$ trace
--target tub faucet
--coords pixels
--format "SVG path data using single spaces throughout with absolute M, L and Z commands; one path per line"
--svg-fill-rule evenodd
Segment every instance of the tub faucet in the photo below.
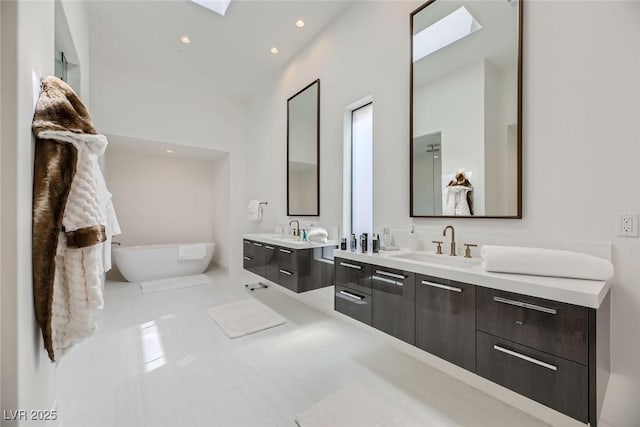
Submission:
M 300 225 L 298 220 L 292 220 L 289 222 L 289 226 L 291 226 L 294 221 L 297 225 L 296 229 L 293 230 L 293 236 L 298 237 L 300 236 Z
M 446 237 L 447 232 L 450 228 L 451 232 L 452 238 L 450 246 L 451 248 L 449 256 L 456 256 L 456 251 L 455 234 L 455 230 L 453 226 L 449 225 L 444 228 L 443 232 L 443 236 Z

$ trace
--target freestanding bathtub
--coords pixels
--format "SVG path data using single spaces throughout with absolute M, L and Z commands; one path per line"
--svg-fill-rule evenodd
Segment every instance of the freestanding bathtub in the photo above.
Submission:
M 179 259 L 179 246 L 197 245 L 193 243 L 185 244 L 171 244 L 119 247 L 113 247 L 113 258 L 116 265 L 126 280 L 130 282 L 139 282 L 174 277 L 199 274 L 205 271 L 210 263 L 215 249 L 215 243 L 211 242 L 199 243 L 205 246 L 205 256 L 200 259 Z

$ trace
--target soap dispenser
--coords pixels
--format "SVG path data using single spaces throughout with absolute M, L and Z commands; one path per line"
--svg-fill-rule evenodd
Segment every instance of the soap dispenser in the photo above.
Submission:
M 408 247 L 410 251 L 418 251 L 419 247 L 418 237 L 414 226 L 412 226 L 412 228 L 409 234 L 408 243 Z

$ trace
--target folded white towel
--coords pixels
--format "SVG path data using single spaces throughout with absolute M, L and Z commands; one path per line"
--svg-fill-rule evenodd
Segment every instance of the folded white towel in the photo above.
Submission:
M 325 228 L 319 227 L 312 227 L 308 230 L 307 239 L 312 242 L 319 243 L 326 243 L 328 239 L 328 232 Z
M 204 259 L 206 255 L 206 246 L 203 244 L 192 244 L 188 245 L 178 245 L 178 261 L 187 260 L 197 260 Z
M 563 250 L 534 248 L 484 245 L 481 249 L 482 265 L 486 271 L 572 278 L 608 281 L 614 275 L 614 269 L 612 263 L 605 259 L 586 254 Z
M 248 204 L 247 210 L 248 214 L 248 219 L 251 221 L 258 222 L 262 220 L 262 213 L 260 204 L 259 200 L 250 200 Z

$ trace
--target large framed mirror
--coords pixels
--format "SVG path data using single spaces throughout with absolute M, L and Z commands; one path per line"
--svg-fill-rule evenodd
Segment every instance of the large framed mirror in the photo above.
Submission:
M 308 85 L 287 100 L 287 216 L 318 216 L 320 212 L 319 166 L 320 110 L 320 80 L 318 79 Z
M 522 218 L 522 0 L 431 0 L 411 13 L 410 167 L 410 213 L 412 217 L 451 217 Z

